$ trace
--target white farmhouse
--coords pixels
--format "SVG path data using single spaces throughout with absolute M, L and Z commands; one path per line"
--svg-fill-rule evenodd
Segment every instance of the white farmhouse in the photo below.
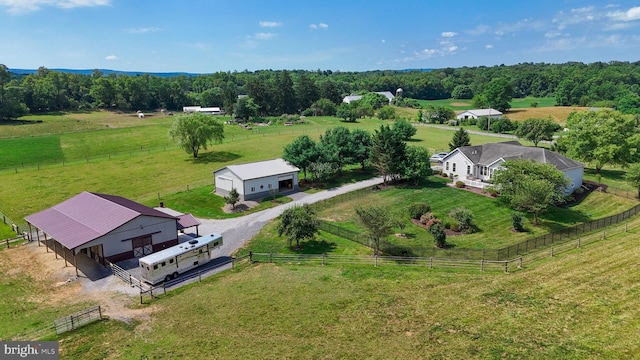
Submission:
M 445 174 L 470 186 L 479 187 L 485 187 L 496 169 L 500 168 L 506 160 L 526 159 L 553 165 L 565 174 L 571 181 L 565 194 L 571 194 L 574 190 L 582 185 L 584 165 L 576 161 L 544 148 L 522 146 L 518 141 L 509 141 L 498 143 L 488 143 L 481 145 L 460 147 L 452 151 L 442 159 L 442 169 Z
M 348 104 L 352 102 L 352 101 L 356 101 L 362 99 L 362 95 L 356 95 L 353 94 L 346 96 L 343 98 L 343 102 Z M 376 93 L 385 96 L 388 100 L 390 105 L 391 103 L 392 105 L 393 100 L 395 97 L 391 92 L 387 91 L 383 91 L 379 92 L 374 92 Z
M 500 119 L 503 115 L 499 110 L 491 109 L 481 109 L 467 110 L 457 114 L 455 119 L 460 120 L 477 119 L 481 117 L 486 117 L 492 119 Z
M 240 196 L 241 201 L 271 196 L 273 192 L 278 193 L 297 191 L 299 185 L 298 180 L 298 176 L 300 169 L 280 158 L 271 160 L 235 165 L 230 165 L 218 170 L 214 171 L 215 193 L 221 196 L 225 196 L 229 194 L 234 187 Z

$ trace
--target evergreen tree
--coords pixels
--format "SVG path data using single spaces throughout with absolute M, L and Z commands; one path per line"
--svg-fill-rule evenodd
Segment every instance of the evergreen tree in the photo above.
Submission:
M 466 146 L 471 146 L 469 134 L 468 133 L 465 129 L 461 127 L 458 131 L 455 132 L 452 138 L 452 140 L 449 144 L 449 148 L 451 152 L 452 151 L 459 147 Z

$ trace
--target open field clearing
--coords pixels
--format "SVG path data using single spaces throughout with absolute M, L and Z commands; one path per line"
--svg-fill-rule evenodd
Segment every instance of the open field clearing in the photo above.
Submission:
M 234 272 L 226 272 L 174 291 L 146 305 L 137 305 L 138 297 L 118 297 L 130 317 L 126 323 L 109 314 L 111 318 L 59 336 L 62 359 L 197 358 L 278 358 L 401 358 L 405 359 L 436 358 L 576 359 L 633 358 L 640 350 L 636 337 L 640 329 L 640 272 L 636 271 L 640 248 L 637 242 L 640 220 L 634 219 L 629 226 L 629 232 L 529 265 L 524 270 L 509 274 L 431 270 L 411 267 L 260 265 Z M 0 280 L 3 299 L 1 332 L 4 337 L 19 328 L 36 327 L 83 304 L 100 304 L 103 300 L 88 297 L 75 282 L 55 287 L 48 285 L 56 275 L 36 263 L 28 268 L 19 268 Z M 20 264 L 20 260 L 11 260 L 20 249 L 1 252 L 3 271 Z M 19 311 L 14 311 L 15 304 L 22 304 Z
M 63 156 L 66 152 L 78 154 L 83 147 L 96 147 L 93 153 L 102 155 L 90 157 L 88 161 L 82 157 L 72 161 L 41 166 L 39 170 L 35 165 L 6 169 L 0 173 L 3 185 L 0 189 L 0 209 L 17 222 L 27 215 L 51 206 L 83 191 L 99 192 L 119 195 L 139 201 L 148 202 L 168 194 L 212 184 L 214 171 L 229 164 L 255 161 L 281 157 L 284 146 L 300 135 L 307 134 L 316 139 L 330 126 L 343 125 L 349 128 L 364 128 L 371 131 L 379 127 L 382 121 L 374 119 L 366 119 L 356 123 L 343 123 L 334 118 L 315 118 L 307 124 L 288 127 L 280 126 L 265 127 L 259 132 L 247 131 L 238 126 L 225 126 L 225 141 L 221 144 L 211 146 L 208 151 L 202 151 L 198 159 L 194 159 L 179 149 L 171 147 L 121 153 L 111 156 L 109 148 L 117 141 L 122 145 L 157 138 L 153 136 L 153 127 L 136 127 L 128 129 L 130 133 L 120 135 L 121 130 L 99 131 L 113 142 L 99 140 L 97 135 L 90 133 L 60 135 L 73 138 L 75 145 L 62 148 Z M 432 151 L 438 151 L 447 147 L 453 132 L 433 128 L 419 127 L 416 135 L 410 145 L 427 147 Z M 496 141 L 495 137 L 471 135 L 473 143 Z M 157 136 L 166 141 L 166 129 L 160 129 Z M 39 154 L 36 146 L 27 154 Z M 1 149 L 4 142 L 0 141 Z

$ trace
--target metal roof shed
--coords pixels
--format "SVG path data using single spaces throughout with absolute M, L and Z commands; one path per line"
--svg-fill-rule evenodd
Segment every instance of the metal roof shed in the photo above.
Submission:
M 298 176 L 300 169 L 294 166 L 282 159 L 278 158 L 264 161 L 226 166 L 218 170 L 214 171 L 215 193 L 222 196 L 226 196 L 234 188 L 238 191 L 241 201 L 265 197 L 275 194 L 289 192 L 297 191 L 299 187 L 298 180 Z

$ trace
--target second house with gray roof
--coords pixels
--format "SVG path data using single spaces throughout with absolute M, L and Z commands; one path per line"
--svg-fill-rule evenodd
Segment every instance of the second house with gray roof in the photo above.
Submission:
M 570 194 L 577 188 L 581 186 L 584 170 L 584 164 L 544 148 L 522 146 L 519 142 L 514 141 L 495 143 L 488 143 L 481 145 L 460 147 L 454 150 L 442 159 L 442 169 L 443 173 L 470 186 L 483 187 L 491 185 L 487 183 L 491 178 L 495 170 L 501 167 L 506 160 L 528 159 L 541 163 L 551 164 L 564 173 L 566 177 L 570 179 L 570 184 L 565 194 Z

